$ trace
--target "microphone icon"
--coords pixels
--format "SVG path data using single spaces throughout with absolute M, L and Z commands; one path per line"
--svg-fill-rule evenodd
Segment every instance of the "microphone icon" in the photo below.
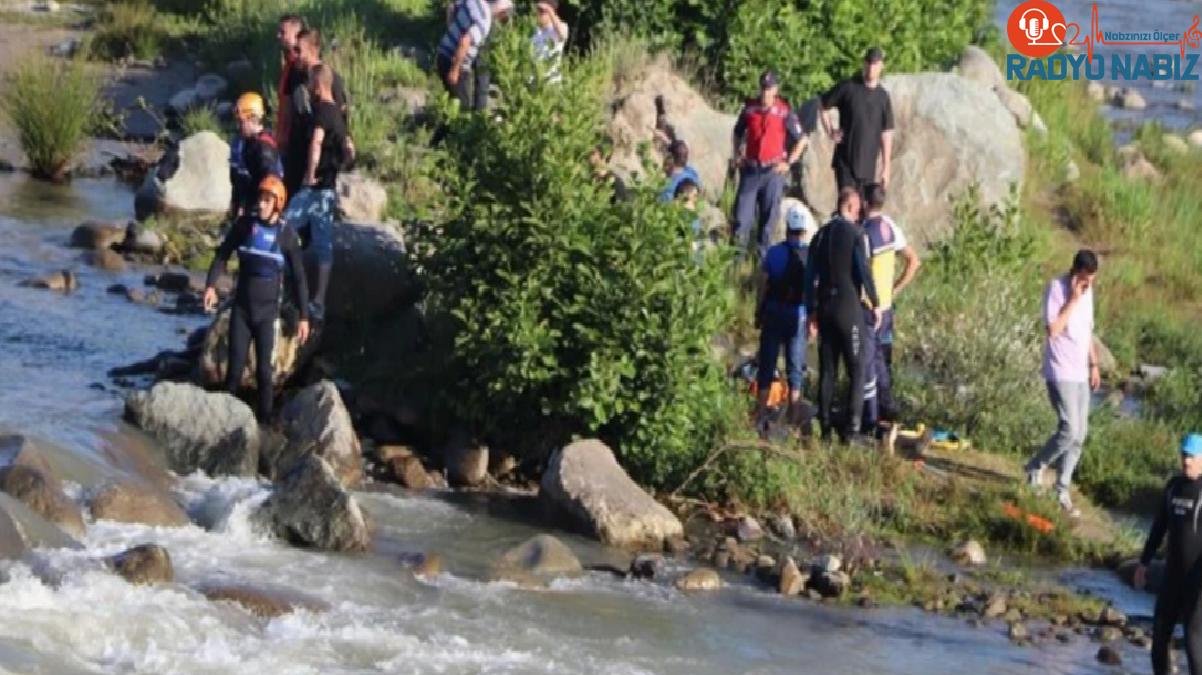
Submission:
M 1023 13 L 1018 23 L 1019 30 L 1023 31 L 1030 45 L 1041 45 L 1040 39 L 1049 28 L 1050 24 L 1050 20 L 1045 12 L 1038 8 L 1030 8 Z

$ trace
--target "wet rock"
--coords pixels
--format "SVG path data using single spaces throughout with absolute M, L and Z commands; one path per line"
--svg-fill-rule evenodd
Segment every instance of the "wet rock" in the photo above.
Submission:
M 812 566 L 816 574 L 830 573 L 839 572 L 842 568 L 842 561 L 839 556 L 832 554 L 828 554 L 820 557 Z
M 165 271 L 155 277 L 153 285 L 159 289 L 167 292 L 178 293 L 191 290 L 203 290 L 203 281 L 186 272 L 180 271 Z
M 778 537 L 786 541 L 790 541 L 796 538 L 796 531 L 792 516 L 788 514 L 776 514 L 770 518 L 768 526 L 770 531 Z
M 81 539 L 86 529 L 79 509 L 63 491 L 61 483 L 57 477 L 46 469 L 40 469 L 17 464 L 0 467 L 0 490 L 24 504 L 34 512 L 73 536 Z
M 1117 609 L 1112 606 L 1107 606 L 1101 610 L 1097 619 L 1098 625 L 1106 626 L 1123 627 L 1127 624 L 1127 616 Z
M 1188 143 L 1193 147 L 1202 147 L 1202 129 L 1191 131 L 1187 137 Z
M 1115 642 L 1122 638 L 1122 632 L 1119 628 L 1112 626 L 1104 626 L 1097 629 L 1094 633 L 1094 638 L 1099 641 L 1105 643 Z
M 839 598 L 850 588 L 852 580 L 848 574 L 842 571 L 834 571 L 826 572 L 813 576 L 809 580 L 809 587 L 817 592 L 824 598 Z
M 130 549 L 110 559 L 109 563 L 115 572 L 132 584 L 139 585 L 169 583 L 175 579 L 170 555 L 166 549 L 156 544 L 144 544 Z
M 746 543 L 758 541 L 763 538 L 764 534 L 762 527 L 756 519 L 750 516 L 745 516 L 738 521 L 736 531 L 739 541 Z
M 989 596 L 982 610 L 982 616 L 987 619 L 997 618 L 1003 616 L 1008 610 L 1007 598 L 1004 594 L 997 593 Z
M 636 579 L 643 580 L 652 580 L 663 576 L 665 564 L 664 557 L 659 554 L 641 554 L 632 560 L 629 571 L 630 576 Z
M 496 479 L 501 479 L 509 476 L 517 470 L 519 465 L 518 460 L 512 454 L 502 451 L 490 450 L 488 473 Z
M 229 146 L 214 132 L 204 131 L 184 139 L 177 148 L 167 152 L 154 170 L 148 174 L 135 200 L 140 221 L 154 212 L 178 210 L 223 213 L 229 208 L 232 190 L 228 175 Z
M 213 73 L 206 73 L 199 78 L 194 86 L 197 97 L 201 103 L 210 103 L 225 93 L 228 88 L 228 84 L 225 78 Z
M 334 269 L 339 270 L 331 278 L 326 308 L 326 321 L 352 320 L 357 322 L 379 317 L 396 318 L 406 308 L 412 305 L 419 293 L 417 281 L 406 262 L 409 258 L 402 231 L 399 227 L 388 224 L 369 224 L 341 222 L 336 229 L 334 237 Z M 404 320 L 416 323 L 422 320 L 420 313 L 413 313 Z M 315 288 L 315 279 L 311 274 L 310 288 Z M 306 258 L 306 270 L 311 268 L 310 261 Z
M 1009 624 L 1008 635 L 1009 639 L 1015 642 L 1020 642 L 1028 640 L 1030 638 L 1030 634 L 1025 624 L 1018 622 Z
M 985 551 L 982 545 L 976 540 L 968 540 L 955 548 L 952 552 L 951 557 L 958 563 L 963 565 L 980 566 L 985 565 L 987 562 Z
M 755 562 L 753 571 L 756 578 L 762 582 L 771 585 L 776 585 L 779 579 L 779 575 L 777 569 L 778 563 L 772 556 L 764 555 L 760 555 Z
M 452 433 L 443 451 L 443 459 L 449 482 L 455 487 L 476 487 L 483 483 L 488 474 L 489 454 L 488 447 L 475 442 L 464 432 L 459 431 Z
M 396 444 L 381 444 L 374 447 L 372 454 L 375 460 L 383 464 L 387 464 L 396 459 L 405 458 L 416 456 L 413 448 L 409 446 Z
M 169 496 L 147 487 L 126 483 L 110 483 L 99 490 L 91 500 L 90 507 L 94 519 L 130 523 L 138 523 L 162 527 L 181 527 L 190 524 L 188 516 Z
M 123 257 L 118 253 L 111 249 L 99 249 L 85 253 L 84 259 L 87 264 L 105 271 L 114 272 L 123 272 L 126 268 L 126 263 Z
M 200 470 L 214 476 L 254 476 L 258 471 L 260 439 L 259 427 L 253 413 L 243 402 L 228 394 L 207 392 L 193 385 L 161 381 L 148 391 L 132 392 L 126 400 L 126 418 L 164 445 L 169 467 L 181 475 Z
M 349 413 L 337 388 L 332 381 L 325 380 L 302 390 L 280 411 L 280 424 L 287 442 L 281 453 L 275 456 L 265 456 L 269 476 L 276 477 L 286 475 L 305 455 L 314 454 L 328 462 L 343 487 L 353 489 L 362 483 L 363 469 L 362 450 Z
M 679 590 L 687 592 L 709 591 L 718 590 L 724 585 L 716 570 L 707 568 L 700 568 L 691 571 L 676 580 L 675 587 Z
M 1115 92 L 1112 102 L 1116 107 L 1120 107 L 1127 110 L 1143 110 L 1147 108 L 1147 103 L 1141 94 L 1136 90 L 1132 88 L 1122 88 Z
M 178 114 L 182 114 L 199 105 L 200 100 L 195 89 L 190 87 L 179 91 L 170 98 L 168 102 L 168 109 L 174 111 Z
M 388 464 L 394 480 L 404 487 L 414 490 L 423 490 L 432 488 L 435 484 L 419 458 L 412 456 L 392 458 Z
M 76 275 L 71 270 L 63 270 L 39 277 L 22 281 L 19 285 L 25 287 L 43 289 L 64 292 L 69 292 L 77 289 L 79 285 Z
M 961 76 L 979 83 L 990 89 L 1006 86 L 1006 81 L 996 61 L 984 50 L 974 45 L 970 45 L 964 49 L 957 66 L 957 71 Z
M 156 256 L 162 253 L 165 247 L 165 240 L 155 231 L 132 222 L 127 227 L 120 247 L 129 252 L 144 255 Z
M 538 535 L 507 551 L 495 561 L 492 567 L 492 579 L 510 581 L 523 586 L 543 587 L 554 579 L 564 577 L 577 577 L 583 573 L 583 567 L 571 549 L 560 540 L 550 535 Z
M 1105 645 L 1099 648 L 1096 657 L 1099 662 L 1105 665 L 1114 666 L 1122 666 L 1122 659 L 1118 650 L 1108 645 Z
M 286 327 L 283 318 L 274 322 L 274 345 L 272 356 L 273 386 L 278 390 L 302 367 L 313 354 L 319 338 L 311 336 L 309 341 L 302 346 L 296 333 L 291 326 Z M 222 387 L 226 379 L 229 348 L 228 342 L 231 308 L 227 307 L 219 312 L 205 333 L 200 358 L 201 384 L 212 387 Z M 257 389 L 256 371 L 257 357 L 255 350 L 250 349 L 240 384 L 244 389 Z
M 1189 150 L 1189 146 L 1186 140 L 1181 137 L 1174 134 L 1164 134 L 1161 138 L 1166 150 L 1178 154 L 1186 154 Z
M 1155 181 L 1161 179 L 1161 172 L 1156 167 L 1141 154 L 1136 154 L 1129 157 L 1123 161 L 1120 171 L 1125 178 L 1133 180 L 1138 180 Z
M 16 499 L 4 493 L 0 493 L 0 559 L 17 559 L 22 557 L 29 551 L 34 549 L 65 548 L 77 549 L 82 548 L 72 537 Z
M 229 602 L 239 606 L 256 616 L 263 618 L 275 618 L 300 609 L 316 612 L 328 610 L 328 605 L 318 599 L 305 596 L 289 589 L 278 589 L 237 585 L 206 585 L 199 589 L 200 593 L 213 602 Z
M 588 527 L 591 532 L 605 543 L 620 546 L 650 545 L 660 548 L 665 540 L 683 536 L 683 526 L 675 515 L 635 484 L 617 462 L 611 450 L 597 439 L 574 442 L 554 454 L 543 476 L 540 497 L 555 510 Z
M 107 249 L 120 245 L 124 239 L 125 230 L 119 226 L 103 223 L 89 221 L 77 226 L 73 231 L 68 245 L 73 248 L 90 249 Z
M 423 555 L 421 560 L 414 566 L 413 572 L 416 577 L 427 579 L 432 579 L 441 575 L 443 568 L 443 561 L 442 556 L 436 553 L 428 553 Z
M 281 481 L 276 485 L 273 493 L 262 506 L 259 515 L 279 537 L 297 545 L 338 552 L 365 551 L 370 543 L 370 535 L 367 521 L 356 500 L 343 487 L 330 464 L 325 459 L 310 453 Z
M 793 596 L 800 595 L 808 583 L 809 578 L 800 571 L 794 560 L 790 557 L 786 557 L 780 567 L 778 590 L 782 595 L 789 596 Z
M 365 223 L 377 223 L 381 221 L 387 202 L 387 191 L 381 183 L 372 178 L 357 172 L 339 174 L 337 181 L 338 207 L 344 222 Z

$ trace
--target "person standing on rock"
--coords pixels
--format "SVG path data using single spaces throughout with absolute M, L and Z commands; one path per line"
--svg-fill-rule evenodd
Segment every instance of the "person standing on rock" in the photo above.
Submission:
M 316 99 L 315 86 L 312 82 L 312 72 L 317 66 L 322 65 L 321 47 L 321 34 L 315 29 L 305 29 L 300 32 L 297 39 L 297 58 L 288 88 L 290 108 L 288 115 L 289 134 L 288 151 L 285 156 L 285 185 L 291 199 L 299 195 L 304 187 L 303 180 L 308 166 L 311 142 L 315 127 L 314 114 Z M 332 97 L 342 117 L 344 125 L 349 128 L 349 102 L 342 78 L 332 70 L 333 74 Z M 348 133 L 347 137 L 347 152 L 353 155 L 354 149 Z
M 821 97 L 821 122 L 824 129 L 836 143 L 832 159 L 832 163 L 838 190 L 851 187 L 862 190 L 868 185 L 878 182 L 887 188 L 890 182 L 894 117 L 890 98 L 881 81 L 884 64 L 884 53 L 880 48 L 874 47 L 866 52 L 862 73 L 852 78 L 841 82 Z M 839 129 L 833 126 L 829 113 L 832 108 L 839 111 Z M 878 174 L 878 157 L 881 162 Z
M 512 0 L 458 0 L 448 10 L 448 27 L 438 46 L 436 68 L 440 79 L 450 94 L 460 102 L 461 109 L 483 111 L 487 106 L 490 82 L 489 73 L 480 61 L 480 52 L 489 35 L 494 19 L 499 19 L 512 8 Z
M 248 92 L 238 98 L 234 108 L 234 115 L 239 128 L 230 145 L 230 179 L 232 187 L 232 195 L 229 215 L 231 223 L 244 215 L 250 214 L 257 205 L 259 186 L 268 175 L 283 179 L 283 167 L 277 151 L 275 139 L 264 127 L 262 121 L 265 114 L 265 109 L 262 97 L 255 92 Z
M 318 269 L 317 286 L 313 294 L 308 313 L 318 322 L 324 319 L 325 301 L 333 265 L 333 243 L 337 206 L 337 175 L 353 157 L 353 149 L 348 142 L 345 118 L 334 94 L 335 74 L 329 65 L 321 64 L 312 69 L 313 91 L 312 126 L 301 190 L 289 203 L 283 218 L 297 231 L 307 233 L 308 248 L 312 249 L 317 260 Z
M 739 174 L 739 185 L 736 199 L 734 240 L 741 254 L 745 251 L 755 228 L 760 257 L 764 256 L 771 242 L 772 229 L 777 222 L 787 174 L 800 157 L 806 145 L 806 139 L 799 120 L 786 99 L 780 96 L 777 75 L 766 70 L 760 77 L 760 95 L 746 101 L 738 117 L 734 131 L 734 155 Z
M 282 50 L 281 71 L 277 92 L 277 113 L 274 131 L 277 146 L 282 154 L 288 145 L 289 133 L 290 87 L 297 58 L 297 35 L 308 27 L 301 16 L 294 14 L 285 14 L 278 20 L 277 39 Z
M 664 165 L 668 180 L 660 195 L 660 201 L 669 202 L 675 198 L 677 189 L 682 182 L 686 180 L 693 182 L 696 186 L 701 187 L 700 176 L 695 168 L 689 164 L 689 149 L 684 140 L 676 139 L 670 143 Z
M 881 320 L 879 329 L 871 330 L 872 340 L 866 355 L 865 404 L 863 423 L 866 429 L 871 429 L 884 420 L 893 421 L 897 420 L 897 410 L 892 394 L 892 356 L 894 321 L 893 301 L 896 296 L 912 282 L 921 264 L 919 257 L 909 244 L 903 231 L 883 210 L 887 192 L 883 185 L 875 184 L 867 187 L 865 200 L 867 212 L 863 227 L 865 233 L 869 266 L 881 306 Z M 898 255 L 903 259 L 904 266 L 900 279 L 896 275 L 896 264 Z M 866 314 L 866 324 L 871 324 Z
M 228 339 L 229 349 L 226 377 L 226 388 L 234 395 L 239 389 L 252 338 L 255 344 L 257 401 L 256 414 L 262 423 L 270 422 L 274 400 L 273 381 L 273 357 L 276 320 L 279 316 L 285 268 L 290 266 L 295 286 L 302 299 L 308 294 L 298 238 L 294 230 L 281 220 L 280 213 L 286 200 L 286 192 L 281 179 L 269 175 L 258 187 L 258 205 L 254 215 L 245 215 L 236 221 L 218 248 L 207 276 L 203 302 L 206 311 L 215 311 L 218 299 L 215 287 L 217 280 L 224 272 L 228 259 L 236 250 L 239 260 L 238 278 L 229 319 Z M 303 344 L 309 335 L 308 313 L 304 302 L 299 302 L 298 340 Z
M 866 298 L 872 313 L 874 327 L 880 327 L 881 311 L 876 289 L 867 262 L 863 231 L 857 224 L 861 213 L 861 196 L 855 188 L 847 187 L 839 192 L 838 211 L 831 221 L 821 228 L 810 243 L 807 265 L 806 302 L 810 338 L 819 337 L 819 419 L 823 440 L 829 440 L 833 426 L 832 411 L 839 360 L 843 362 L 850 381 L 843 411 L 845 417 L 838 431 L 842 442 L 849 442 L 859 435 L 864 402 L 864 353 L 869 347 L 868 332 L 862 298 Z
M 1135 588 L 1143 588 L 1147 581 L 1147 570 L 1166 535 L 1168 539 L 1164 583 L 1158 595 L 1153 619 L 1151 658 L 1154 675 L 1169 675 L 1173 632 L 1179 623 L 1184 625 L 1186 650 L 1191 675 L 1202 675 L 1202 534 L 1199 530 L 1199 513 L 1202 508 L 1202 434 L 1186 435 L 1181 444 L 1182 474 L 1171 479 L 1166 486 L 1159 510 L 1151 529 L 1134 575 Z
M 1044 468 L 1054 463 L 1060 464 L 1056 488 L 1058 501 L 1063 510 L 1072 517 L 1080 516 L 1071 499 L 1070 490 L 1073 473 L 1080 458 L 1087 433 L 1091 393 L 1101 385 L 1097 354 L 1093 339 L 1094 322 L 1093 285 L 1100 265 L 1094 251 L 1084 249 L 1077 252 L 1068 274 L 1052 280 L 1045 290 L 1043 308 L 1047 336 L 1043 365 L 1043 372 L 1050 400 L 1058 418 L 1058 427 L 1041 450 L 1026 465 L 1028 484 L 1037 489 L 1041 488 Z
M 804 241 L 807 219 L 799 204 L 786 213 L 786 239 L 769 248 L 762 261 L 761 291 L 756 314 L 756 326 L 761 330 L 757 368 L 757 420 L 763 420 L 767 411 L 771 387 L 782 347 L 785 353 L 786 374 L 789 391 L 789 419 L 798 418 L 806 364 L 806 289 L 808 249 Z M 766 436 L 767 430 L 761 427 L 761 435 Z

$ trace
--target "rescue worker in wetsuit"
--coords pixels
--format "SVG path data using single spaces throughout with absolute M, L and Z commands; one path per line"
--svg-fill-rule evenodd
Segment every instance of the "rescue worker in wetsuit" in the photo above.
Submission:
M 881 315 L 877 293 L 867 265 L 863 231 L 857 223 L 861 212 L 861 196 L 855 188 L 847 187 L 839 192 L 838 211 L 831 221 L 821 228 L 810 243 L 807 267 L 806 300 L 810 339 L 819 336 L 819 420 L 823 440 L 829 440 L 833 424 L 831 413 L 839 360 L 843 362 L 850 384 L 843 411 L 846 417 L 839 426 L 838 432 L 843 442 L 851 442 L 860 430 L 864 399 L 864 352 L 871 347 L 861 298 L 867 299 L 875 325 L 879 326 Z
M 1178 623 L 1184 624 L 1186 651 L 1191 675 L 1202 675 L 1202 558 L 1202 440 L 1202 434 L 1190 434 L 1185 437 L 1181 446 L 1182 474 L 1169 480 L 1161 506 L 1148 537 L 1135 574 L 1135 586 L 1140 589 L 1146 584 L 1147 568 L 1166 535 L 1168 539 L 1166 558 L 1165 580 L 1156 602 L 1152 635 L 1151 659 L 1154 675 L 1167 675 L 1170 671 L 1170 652 L 1173 632 Z
M 273 355 L 276 320 L 279 316 L 285 269 L 290 267 L 299 298 L 307 298 L 307 289 L 299 240 L 294 230 L 281 220 L 281 211 L 286 200 L 286 192 L 281 178 L 269 176 L 260 183 L 256 213 L 244 216 L 235 222 L 218 248 L 207 277 L 203 301 L 207 312 L 217 307 L 216 280 L 224 272 L 228 258 L 237 250 L 239 262 L 238 276 L 229 323 L 229 352 L 225 385 L 231 393 L 237 393 L 246 363 L 251 339 L 255 342 L 257 401 L 256 415 L 262 423 L 270 421 L 273 402 Z M 298 338 L 302 344 L 309 338 L 307 302 L 299 302 Z
M 231 141 L 229 165 L 232 194 L 229 216 L 232 222 L 243 216 L 252 214 L 258 202 L 260 184 L 269 175 L 283 178 L 283 167 L 276 145 L 275 137 L 263 127 L 265 109 L 262 97 L 255 92 L 248 92 L 238 97 L 234 110 L 238 132 Z

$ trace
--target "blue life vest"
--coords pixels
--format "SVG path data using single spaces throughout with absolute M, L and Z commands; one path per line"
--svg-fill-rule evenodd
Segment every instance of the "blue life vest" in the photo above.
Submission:
M 281 251 L 278 239 L 282 232 L 283 225 L 274 226 L 266 226 L 257 221 L 252 227 L 250 235 L 238 251 L 241 274 L 259 278 L 274 278 L 280 276 L 285 265 L 285 258 Z
M 230 146 L 230 152 L 229 163 L 230 167 L 242 181 L 251 181 L 253 178 L 244 160 L 243 151 L 249 141 L 240 134 L 236 134 Z M 275 141 L 271 134 L 264 130 L 256 137 L 261 141 L 275 148 Z M 272 169 L 273 174 L 282 177 L 284 173 L 282 163 L 277 153 L 276 161 Z

